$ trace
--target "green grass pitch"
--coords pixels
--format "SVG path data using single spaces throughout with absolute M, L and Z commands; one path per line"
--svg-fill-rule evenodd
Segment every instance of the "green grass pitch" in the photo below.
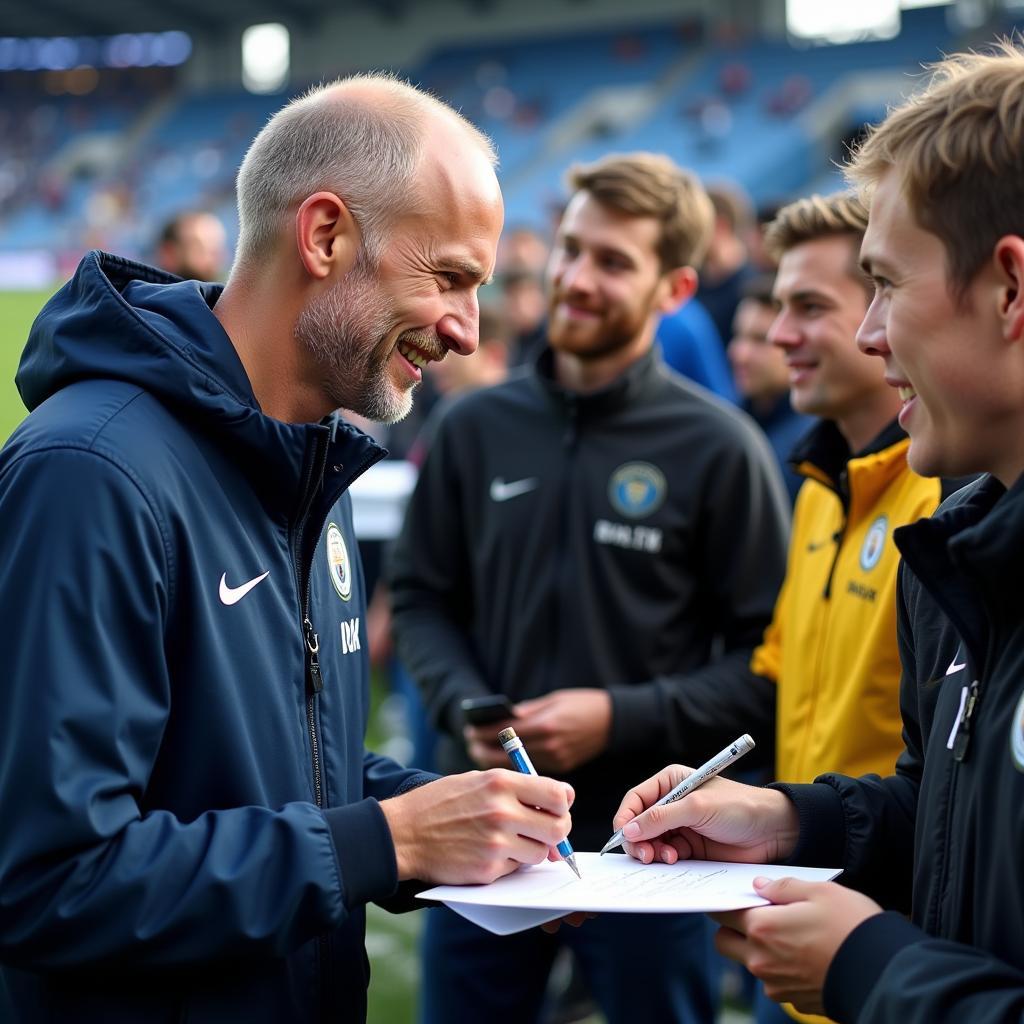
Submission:
M 0 443 L 4 442 L 25 415 L 26 411 L 14 383 L 14 378 L 31 323 L 53 291 L 49 290 L 40 292 L 10 292 L 0 291 Z

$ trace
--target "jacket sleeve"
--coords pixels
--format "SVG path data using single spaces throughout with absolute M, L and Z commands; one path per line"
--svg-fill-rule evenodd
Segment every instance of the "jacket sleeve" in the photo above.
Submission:
M 684 758 L 698 764 L 744 733 L 750 733 L 758 744 L 754 755 L 745 759 L 744 768 L 773 763 L 776 686 L 773 681 L 754 674 L 749 667 L 751 656 L 769 621 L 784 574 L 790 516 L 788 501 L 777 465 L 766 443 L 751 427 L 727 452 L 719 452 L 704 482 L 704 502 L 700 511 L 701 527 L 694 546 L 699 554 L 695 570 L 701 576 L 706 607 L 702 609 L 717 637 L 720 653 L 698 670 L 657 678 L 643 685 L 612 687 L 613 721 L 610 750 L 618 754 L 657 747 L 666 751 L 673 759 Z
M 490 692 L 468 641 L 471 610 L 468 605 L 472 592 L 461 497 L 461 479 L 453 464 L 449 436 L 442 421 L 423 464 L 406 512 L 403 528 L 392 553 L 390 576 L 393 621 L 397 652 L 403 664 L 419 686 L 433 727 L 460 737 L 464 719 L 459 706 L 461 698 L 485 695 Z
M 0 960 L 30 969 L 192 965 L 220 958 L 280 955 L 342 923 L 352 908 L 395 890 L 394 850 L 379 805 L 372 799 L 324 813 L 308 802 L 213 809 L 187 821 L 166 810 L 143 810 L 145 794 L 169 716 L 172 696 L 164 629 L 175 606 L 174 551 L 154 504 L 127 470 L 96 451 L 57 449 L 18 457 L 0 473 L 0 611 L 4 640 L 0 726 Z M 335 837 L 344 837 L 348 859 L 339 858 Z
M 869 917 L 850 934 L 838 951 L 828 971 L 823 992 L 824 1006 L 829 1016 L 841 1022 L 869 1021 L 873 1024 L 932 1024 L 937 1021 L 983 1021 L 987 1024 L 1018 1024 L 1024 1017 L 1024 973 L 983 950 L 960 943 L 932 938 L 900 915 L 892 912 Z

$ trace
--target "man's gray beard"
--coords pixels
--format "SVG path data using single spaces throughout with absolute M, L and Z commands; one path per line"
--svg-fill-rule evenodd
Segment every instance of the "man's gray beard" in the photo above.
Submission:
M 322 385 L 335 407 L 350 410 L 373 421 L 393 423 L 405 417 L 412 407 L 412 387 L 399 391 L 389 377 L 388 366 L 394 347 L 384 341 L 394 324 L 388 305 L 380 294 L 371 271 L 361 258 L 344 279 L 320 297 L 310 302 L 297 319 L 294 331 L 296 338 L 310 355 L 322 375 Z

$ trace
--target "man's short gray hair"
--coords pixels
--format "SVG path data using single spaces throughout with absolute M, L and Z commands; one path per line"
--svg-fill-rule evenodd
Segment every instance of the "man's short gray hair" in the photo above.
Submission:
M 448 116 L 476 140 L 493 165 L 497 163 L 492 143 L 487 137 L 443 102 L 392 76 L 378 73 L 354 76 L 311 89 L 276 113 L 251 143 L 237 176 L 237 197 L 240 225 L 238 263 L 249 266 L 260 263 L 272 250 L 288 214 L 307 197 L 319 191 L 331 191 L 345 202 L 360 229 L 364 254 L 373 264 L 378 260 L 388 226 L 406 210 L 416 205 L 416 174 L 429 114 Z

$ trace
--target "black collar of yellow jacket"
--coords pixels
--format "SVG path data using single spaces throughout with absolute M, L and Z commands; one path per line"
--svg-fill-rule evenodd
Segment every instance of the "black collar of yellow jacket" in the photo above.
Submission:
M 834 421 L 822 420 L 798 443 L 789 460 L 795 471 L 826 486 L 839 496 L 845 508 L 849 502 L 850 473 L 857 468 L 865 468 L 870 463 L 891 465 L 896 472 L 901 471 L 908 443 L 907 435 L 894 418 L 869 444 L 856 453 L 851 453 L 848 443 Z
M 570 391 L 557 381 L 555 373 L 555 352 L 548 346 L 538 356 L 534 368 L 537 377 L 545 392 L 558 404 L 571 407 L 578 418 L 602 417 L 621 409 L 632 405 L 651 392 L 661 377 L 663 364 L 660 352 L 654 346 L 628 367 L 622 374 L 606 387 L 594 392 L 582 393 Z

